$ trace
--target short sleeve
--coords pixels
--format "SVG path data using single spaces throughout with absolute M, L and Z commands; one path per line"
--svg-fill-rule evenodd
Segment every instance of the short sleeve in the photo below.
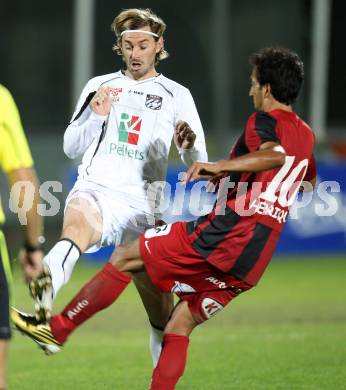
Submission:
M 5 173 L 21 168 L 31 167 L 33 165 L 33 161 L 26 137 L 23 129 L 17 107 L 9 91 L 5 87 L 0 86 L 0 107 L 1 112 L 0 117 L 0 136 L 1 140 L 0 147 L 0 166 Z
M 304 181 L 312 181 L 317 175 L 316 163 L 314 155 L 312 155 L 309 161 L 308 167 L 304 178 Z
M 245 142 L 250 152 L 257 151 L 263 143 L 270 142 L 279 142 L 276 132 L 276 126 L 277 122 L 275 118 L 264 112 L 258 112 L 251 115 L 246 126 L 245 138 Z

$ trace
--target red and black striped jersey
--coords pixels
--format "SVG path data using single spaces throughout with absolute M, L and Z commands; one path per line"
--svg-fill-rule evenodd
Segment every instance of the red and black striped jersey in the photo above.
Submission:
M 229 180 L 224 180 L 224 194 L 227 194 L 227 206 L 233 209 L 238 214 L 242 216 L 249 216 L 253 219 L 281 232 L 287 219 L 289 208 L 293 203 L 301 182 L 305 177 L 309 180 L 316 175 L 316 171 L 313 153 L 315 138 L 311 128 L 293 112 L 289 112 L 282 110 L 274 110 L 269 113 L 259 112 L 252 114 L 247 123 L 245 131 L 239 138 L 232 149 L 230 155 L 230 159 L 248 153 L 257 151 L 264 142 L 275 142 L 281 145 L 286 154 L 286 161 L 282 167 L 270 170 L 254 173 L 244 173 L 238 174 L 237 181 L 232 189 L 228 190 Z M 223 211 L 216 208 L 215 212 L 219 213 Z M 219 192 L 222 198 L 222 187 Z M 223 205 L 219 200 L 219 208 Z
M 217 201 L 211 213 L 188 224 L 187 229 L 190 241 L 194 249 L 215 266 L 225 272 L 233 272 L 236 265 L 238 271 L 233 273 L 252 284 L 256 283 L 270 259 L 264 260 L 262 266 L 258 262 L 261 257 L 261 253 L 273 231 L 278 237 L 287 219 L 289 209 L 295 198 L 303 179 L 312 180 L 316 175 L 316 171 L 313 153 L 315 138 L 311 128 L 295 113 L 277 109 L 270 112 L 255 112 L 248 119 L 245 130 L 240 136 L 234 145 L 230 153 L 230 159 L 238 157 L 258 150 L 263 143 L 270 142 L 276 142 L 285 150 L 286 158 L 283 167 L 255 173 L 251 172 L 236 173 L 232 172 L 220 182 Z M 255 275 L 247 277 L 255 269 Z

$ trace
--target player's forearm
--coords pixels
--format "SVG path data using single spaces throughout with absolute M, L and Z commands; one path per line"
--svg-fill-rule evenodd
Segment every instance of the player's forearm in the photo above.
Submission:
M 43 220 L 42 216 L 38 214 L 38 206 L 40 202 L 39 187 L 39 183 L 35 172 L 33 169 L 32 176 L 32 182 L 35 187 L 35 191 L 33 203 L 33 207 L 28 211 L 27 216 L 27 224 L 25 228 L 25 239 L 26 243 L 32 246 L 36 246 L 41 244 L 41 237 L 43 237 L 43 233 L 44 227 Z
M 103 124 L 107 118 L 107 116 L 103 116 L 92 113 L 87 120 L 82 123 L 81 124 L 78 120 L 71 123 L 67 128 L 64 135 L 64 142 L 63 146 L 64 152 L 70 159 L 76 158 L 83 154 L 93 141 L 97 137 L 101 134 Z
M 281 152 L 267 149 L 268 150 L 261 150 L 238 157 L 231 160 L 226 160 L 222 161 L 221 167 L 221 171 L 226 173 L 231 171 L 236 172 L 259 172 L 268 170 L 280 167 L 285 163 L 285 154 Z

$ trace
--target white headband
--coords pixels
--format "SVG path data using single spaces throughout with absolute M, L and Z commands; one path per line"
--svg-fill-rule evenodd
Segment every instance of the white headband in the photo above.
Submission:
M 150 31 L 142 30 L 138 30 L 138 29 L 136 30 L 126 30 L 122 31 L 120 35 L 122 36 L 123 34 L 131 32 L 138 32 L 150 35 L 154 37 L 159 38 L 159 35 Z

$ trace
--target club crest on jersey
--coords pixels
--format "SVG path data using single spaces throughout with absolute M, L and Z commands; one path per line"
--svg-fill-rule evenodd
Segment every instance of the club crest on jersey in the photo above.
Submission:
M 216 314 L 219 311 L 223 309 L 223 305 L 220 304 L 220 303 L 215 300 L 211 298 L 204 298 L 201 304 L 203 312 L 204 312 L 207 318 L 209 318 Z
M 110 96 L 113 103 L 117 103 L 119 100 L 119 94 L 122 93 L 123 89 L 121 88 L 111 88 L 110 91 Z
M 151 238 L 159 236 L 164 236 L 169 234 L 171 230 L 172 224 L 165 224 L 163 225 L 154 227 L 145 231 L 144 236 L 146 238 Z
M 162 106 L 162 100 L 163 98 L 161 96 L 148 94 L 147 93 L 146 98 L 145 106 L 153 110 L 160 110 Z

